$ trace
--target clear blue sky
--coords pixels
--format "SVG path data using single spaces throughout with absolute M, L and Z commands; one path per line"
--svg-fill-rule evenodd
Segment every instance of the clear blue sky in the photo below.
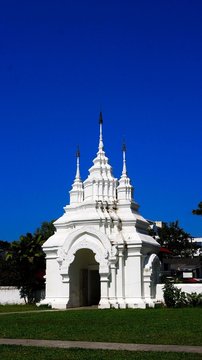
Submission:
M 63 214 L 63 208 L 69 201 L 69 191 L 75 175 L 75 147 L 80 143 L 81 157 L 81 176 L 85 179 L 97 151 L 98 141 L 98 117 L 101 106 L 104 119 L 104 146 L 116 177 L 120 178 L 122 166 L 121 143 L 124 135 L 127 146 L 127 169 L 135 189 L 135 199 L 140 205 L 140 211 L 144 218 L 167 221 L 179 220 L 182 227 L 194 236 L 202 236 L 202 217 L 193 216 L 191 212 L 202 199 L 202 151 L 201 147 L 202 125 L 202 1 L 142 0 L 95 0 L 20 1 L 9 0 L 1 2 L 0 19 L 0 160 L 1 167 L 0 186 L 0 240 L 17 240 L 21 234 L 34 231 L 43 221 L 55 219 Z

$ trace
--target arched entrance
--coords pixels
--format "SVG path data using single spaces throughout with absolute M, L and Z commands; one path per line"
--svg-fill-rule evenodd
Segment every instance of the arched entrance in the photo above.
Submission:
M 95 255 L 92 250 L 84 248 L 79 250 L 76 252 L 74 261 L 71 264 L 69 269 L 70 287 L 70 297 L 69 306 L 76 307 L 81 306 L 85 306 L 98 305 L 100 298 L 100 284 L 99 265 L 95 259 Z

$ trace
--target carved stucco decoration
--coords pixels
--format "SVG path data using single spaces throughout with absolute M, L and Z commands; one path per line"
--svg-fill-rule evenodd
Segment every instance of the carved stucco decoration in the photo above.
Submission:
M 100 274 L 108 274 L 109 272 L 109 252 L 108 250 L 104 248 L 103 244 L 96 238 L 92 235 L 85 233 L 75 240 L 75 241 L 67 251 L 64 247 L 58 250 L 58 255 L 57 260 L 59 264 L 60 268 L 60 272 L 61 276 L 68 275 L 69 271 L 69 267 L 72 262 L 74 261 L 76 252 L 79 250 L 84 249 L 88 249 L 92 251 L 95 255 L 95 259 L 99 265 L 99 270 Z M 115 250 L 113 246 L 113 251 L 112 251 L 115 255 Z
M 156 254 L 152 254 L 147 256 L 146 256 L 144 264 L 144 273 L 150 273 L 148 272 L 152 273 L 153 269 L 159 267 L 160 267 L 160 262 L 159 258 Z
M 68 251 L 71 247 L 75 241 L 84 235 L 88 235 L 93 237 L 96 238 L 97 242 L 101 243 L 104 248 L 108 250 L 109 253 L 111 250 L 111 244 L 109 238 L 103 233 L 90 226 L 83 226 L 83 227 L 79 229 L 74 231 L 70 234 L 69 234 L 64 243 L 63 248 Z
M 156 296 L 156 284 L 158 283 L 159 279 L 160 261 L 157 255 L 156 254 L 152 254 L 147 256 L 146 256 L 144 264 L 144 281 L 147 282 L 149 281 L 150 285 L 150 296 L 151 298 L 155 298 Z
M 116 263 L 118 260 L 118 252 L 117 245 L 113 245 L 111 248 L 109 259 L 111 262 Z

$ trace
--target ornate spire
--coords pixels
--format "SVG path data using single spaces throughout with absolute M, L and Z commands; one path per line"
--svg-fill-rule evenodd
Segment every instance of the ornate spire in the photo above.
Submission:
M 80 152 L 79 147 L 77 147 L 76 156 L 76 175 L 72 186 L 72 190 L 70 192 L 70 204 L 75 204 L 75 205 L 82 202 L 83 200 L 83 184 L 81 180 L 80 173 Z
M 126 201 L 133 201 L 133 188 L 131 184 L 130 183 L 130 179 L 127 175 L 126 164 L 126 148 L 125 141 L 124 141 L 122 146 L 123 160 L 123 168 L 121 177 L 119 181 L 119 184 L 117 188 L 117 197 L 120 203 L 122 203 Z
M 99 119 L 100 130 L 99 141 L 99 151 L 103 151 L 104 149 L 103 140 L 102 133 L 102 129 L 103 121 L 102 112 L 100 112 Z
M 105 154 L 102 135 L 102 129 L 103 121 L 102 112 L 100 112 L 99 117 L 100 134 L 99 135 L 99 145 L 97 155 L 93 162 L 93 166 L 89 170 L 89 174 L 87 178 L 83 183 L 84 187 L 84 201 L 106 201 L 111 203 L 116 200 L 116 193 L 117 179 L 113 175 L 111 166 L 109 165 L 107 156 Z
M 126 163 L 126 145 L 124 140 L 122 145 L 123 159 L 123 165 L 122 176 L 127 176 Z
M 76 168 L 76 175 L 75 180 L 81 180 L 80 173 L 80 151 L 79 146 L 77 146 L 76 157 L 77 161 Z

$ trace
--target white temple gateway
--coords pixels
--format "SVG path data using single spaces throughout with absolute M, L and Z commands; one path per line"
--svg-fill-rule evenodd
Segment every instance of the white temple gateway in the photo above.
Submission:
M 83 183 L 80 176 L 79 151 L 77 155 L 77 163 L 76 176 L 70 192 L 70 204 L 65 207 L 64 215 L 54 223 L 56 231 L 43 245 L 43 249 L 46 254 L 46 298 L 40 303 L 49 304 L 54 308 L 63 309 L 69 307 L 74 307 L 96 305 L 100 308 L 144 308 L 148 306 L 153 306 L 155 299 L 155 293 L 160 263 L 157 254 L 160 246 L 147 232 L 149 224 L 138 212 L 138 205 L 133 199 L 133 190 L 126 169 L 126 150 L 123 146 L 123 171 L 119 181 L 113 176 L 112 170 L 104 151 L 102 132 L 103 121 L 101 112 L 99 121 L 100 127 L 99 145 L 97 155 L 93 161 L 93 165 L 89 170 L 89 175 Z

